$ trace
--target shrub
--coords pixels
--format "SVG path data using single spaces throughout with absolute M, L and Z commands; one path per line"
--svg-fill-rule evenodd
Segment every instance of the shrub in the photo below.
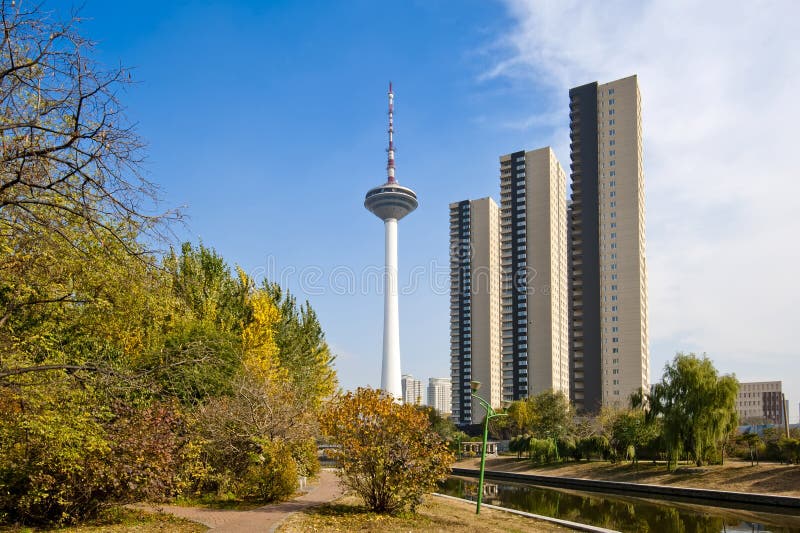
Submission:
M 601 435 L 594 435 L 581 439 L 577 444 L 581 455 L 588 460 L 590 460 L 594 457 L 604 459 L 608 459 L 612 457 L 611 448 L 608 439 Z
M 174 476 L 179 463 L 181 442 L 175 435 L 181 422 L 169 404 L 135 407 L 118 405 L 108 409 L 102 400 L 83 388 L 76 388 L 64 383 L 52 382 L 47 388 L 31 385 L 21 394 L 0 387 L 0 488 L 0 512 L 6 520 L 28 524 L 67 524 L 93 517 L 105 506 L 146 498 L 160 499 L 173 494 Z
M 424 494 L 434 489 L 437 482 L 444 480 L 449 472 L 454 457 L 438 434 L 431 430 L 427 416 L 412 406 L 399 404 L 381 394 L 378 390 L 359 388 L 355 394 L 351 392 L 333 401 L 322 421 L 323 431 L 341 448 L 329 450 L 330 455 L 342 465 L 340 476 L 344 485 L 356 492 L 371 510 L 381 513 L 394 513 L 409 509 L 413 512 Z
M 532 462 L 539 464 L 544 464 L 554 462 L 558 459 L 557 449 L 552 439 L 538 439 L 534 437 L 529 439 L 529 452 Z
M 562 437 L 557 440 L 557 446 L 558 454 L 561 459 L 571 458 L 575 458 L 577 450 L 576 442 L 573 438 L 569 437 Z
M 219 495 L 231 495 L 239 498 L 272 501 L 290 496 L 296 487 L 298 475 L 313 475 L 319 468 L 314 445 L 310 437 L 312 429 L 310 415 L 297 402 L 290 387 L 265 379 L 243 376 L 236 379 L 235 395 L 210 399 L 196 413 L 195 425 L 196 435 L 193 445 L 199 447 L 198 460 L 181 474 L 184 484 L 191 493 L 215 492 Z
M 241 498 L 263 502 L 274 501 L 284 499 L 292 495 L 297 487 L 298 473 L 297 463 L 292 456 L 292 451 L 287 443 L 267 441 L 261 443 L 260 453 L 253 454 L 239 481 L 235 485 L 235 494 Z
M 783 437 L 778 441 L 778 445 L 781 451 L 781 459 L 789 463 L 796 464 L 800 464 L 800 439 L 787 438 Z

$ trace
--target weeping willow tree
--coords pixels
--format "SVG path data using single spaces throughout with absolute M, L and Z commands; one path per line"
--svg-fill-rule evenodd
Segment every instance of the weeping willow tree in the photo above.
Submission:
M 649 420 L 660 419 L 663 440 L 667 448 L 668 457 L 667 468 L 671 468 L 673 462 L 688 453 L 698 466 L 711 462 L 722 460 L 724 443 L 735 429 L 738 421 L 735 405 L 739 386 L 737 379 L 732 375 L 720 376 L 713 364 L 706 355 L 699 357 L 695 354 L 678 353 L 670 364 L 666 365 L 662 382 L 655 385 L 651 392 L 634 397 L 634 402 L 644 406 Z

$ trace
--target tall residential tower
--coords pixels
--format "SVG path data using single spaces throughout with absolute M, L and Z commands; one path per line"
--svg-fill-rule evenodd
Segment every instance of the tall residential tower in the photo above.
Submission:
M 637 78 L 633 76 L 605 84 L 591 83 L 570 90 L 571 194 L 569 209 L 570 370 L 572 375 L 571 398 L 578 410 L 594 412 L 604 405 L 624 407 L 627 403 L 629 395 L 641 387 L 648 388 L 650 381 L 648 323 L 647 274 L 645 254 L 644 187 L 642 164 L 641 104 Z
M 427 405 L 436 408 L 440 415 L 449 414 L 451 411 L 452 393 L 451 382 L 450 378 L 429 378 L 429 382 L 427 390 Z
M 418 207 L 417 195 L 410 189 L 399 185 L 395 176 L 395 168 L 393 134 L 393 90 L 390 82 L 388 96 L 388 147 L 387 182 L 368 191 L 364 203 L 365 207 L 383 221 L 385 226 L 385 257 L 384 326 L 381 389 L 399 401 L 402 396 L 399 333 L 397 222 Z
M 566 208 L 566 176 L 553 151 L 548 147 L 526 152 L 522 151 L 500 156 L 502 256 L 503 286 L 502 345 L 503 399 L 509 401 L 525 398 L 548 390 L 569 392 L 568 310 Z
M 500 323 L 500 279 L 501 275 L 500 252 L 499 208 L 492 198 L 450 203 L 450 262 L 451 280 L 450 303 L 452 410 L 452 419 L 459 425 L 475 424 L 482 420 L 484 412 L 471 397 L 470 381 L 481 381 L 481 396 L 498 408 L 502 400 L 501 350 Z

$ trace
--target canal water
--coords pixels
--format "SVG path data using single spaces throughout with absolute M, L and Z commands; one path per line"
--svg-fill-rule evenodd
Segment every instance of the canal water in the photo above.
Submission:
M 491 480 L 485 480 L 483 502 L 490 504 L 556 518 L 627 532 L 682 532 L 691 533 L 752 532 L 800 533 L 800 512 L 788 511 L 776 513 L 762 506 L 745 509 L 740 506 L 736 508 L 716 507 L 686 499 L 674 500 L 641 498 L 594 492 L 586 492 Z M 441 485 L 440 491 L 445 494 L 475 500 L 477 495 L 477 479 L 452 476 Z

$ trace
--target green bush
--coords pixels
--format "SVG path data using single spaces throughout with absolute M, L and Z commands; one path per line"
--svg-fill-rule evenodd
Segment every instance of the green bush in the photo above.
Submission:
M 599 435 L 594 435 L 578 440 L 577 447 L 580 455 L 588 460 L 595 458 L 607 460 L 612 457 L 611 448 L 608 440 L 605 436 Z
M 558 452 L 555 444 L 552 439 L 538 439 L 534 437 L 529 439 L 529 452 L 532 462 L 536 464 L 545 464 L 555 462 L 558 458 Z
M 310 439 L 300 440 L 291 444 L 291 455 L 296 465 L 298 475 L 311 477 L 317 475 L 320 470 L 320 466 L 319 459 L 317 455 L 317 448 L 315 439 L 309 438 Z
M 563 461 L 567 458 L 575 458 L 577 451 L 577 447 L 576 443 L 574 439 L 570 437 L 562 437 L 557 440 L 557 447 L 559 456 Z
M 789 463 L 796 464 L 800 464 L 800 439 L 786 438 L 784 437 L 777 442 L 781 452 L 781 459 Z

